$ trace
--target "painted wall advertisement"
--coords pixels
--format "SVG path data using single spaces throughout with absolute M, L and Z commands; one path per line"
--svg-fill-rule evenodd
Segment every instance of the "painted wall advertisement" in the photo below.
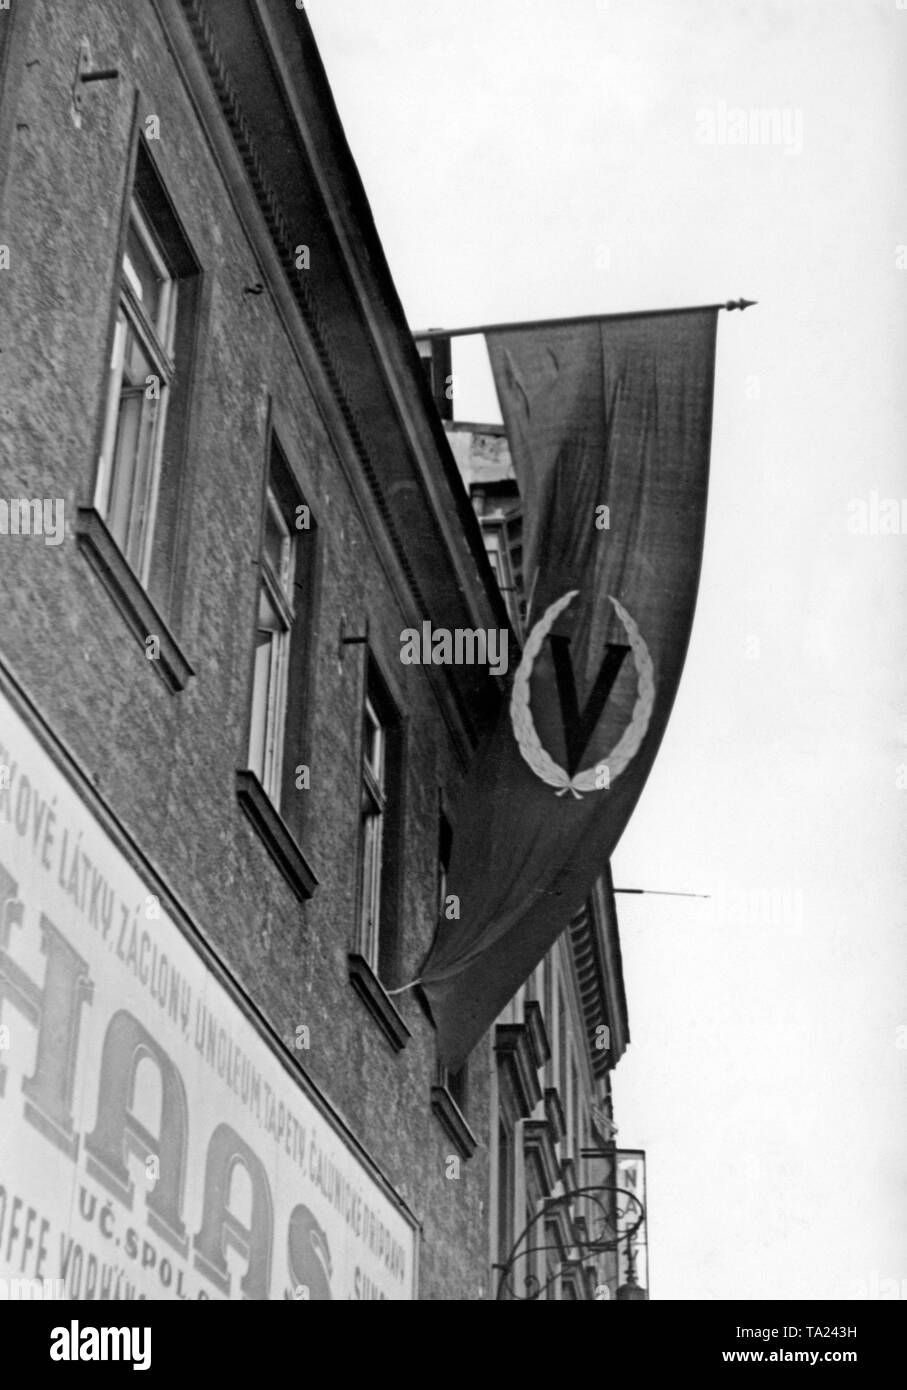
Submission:
M 415 1231 L 412 1223 L 286 1066 L 161 904 L 15 711 L 0 696 L 0 1297 L 14 1281 L 48 1281 L 61 1297 L 81 1299 L 409 1299 L 415 1297 Z

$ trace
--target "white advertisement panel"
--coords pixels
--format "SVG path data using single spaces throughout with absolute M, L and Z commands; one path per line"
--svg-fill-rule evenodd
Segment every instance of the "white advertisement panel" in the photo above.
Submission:
M 86 1299 L 409 1299 L 415 1297 L 415 1232 L 413 1223 L 293 1075 L 135 870 L 14 709 L 0 695 L 0 1293 L 14 1281 L 50 1280 L 63 1297 Z
M 617 1186 L 637 1199 L 639 1205 L 633 1204 L 628 1209 L 627 1223 L 633 1226 L 636 1222 L 641 1208 L 644 1215 L 629 1241 L 621 1243 L 619 1261 L 620 1266 L 619 1273 L 621 1284 L 628 1278 L 630 1273 L 629 1256 L 632 1255 L 634 1273 L 638 1283 L 648 1289 L 649 1283 L 647 1228 L 648 1202 L 646 1178 L 646 1151 L 617 1149 Z

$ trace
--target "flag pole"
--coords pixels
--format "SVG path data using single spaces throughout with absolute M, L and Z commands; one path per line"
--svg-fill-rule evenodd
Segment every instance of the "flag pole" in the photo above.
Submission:
M 488 333 L 535 329 L 545 327 L 575 326 L 599 322 L 703 312 L 710 310 L 744 310 L 758 302 L 742 298 L 718 303 L 669 309 L 630 311 L 607 314 L 597 314 L 559 318 L 495 323 L 448 330 L 435 328 L 413 333 L 413 337 L 419 339 L 449 339 L 454 337 L 483 335 Z
M 616 887 L 611 890 L 615 893 L 672 896 L 679 896 L 688 898 L 709 899 L 712 895 L 665 890 L 648 890 L 640 888 L 624 888 Z

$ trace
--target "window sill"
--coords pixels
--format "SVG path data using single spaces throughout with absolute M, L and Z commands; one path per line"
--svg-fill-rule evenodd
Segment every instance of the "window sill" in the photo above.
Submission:
M 275 863 L 301 901 L 311 898 L 319 882 L 293 835 L 262 786 L 254 772 L 247 770 L 238 770 L 236 774 L 236 789 L 239 802 Z
M 173 693 L 184 689 L 194 672 L 175 639 L 117 545 L 100 513 L 93 507 L 79 507 L 77 511 L 76 532 L 78 543 L 108 591 L 127 624 L 147 652 L 146 641 L 152 637 L 159 639 L 158 657 L 148 660 Z
M 477 1147 L 478 1141 L 450 1092 L 446 1086 L 436 1084 L 431 1087 L 431 1108 L 462 1159 L 469 1160 Z
M 396 1051 L 401 1051 L 411 1036 L 410 1032 L 388 993 L 362 954 L 351 952 L 348 957 L 350 982 L 378 1023 L 388 1040 Z

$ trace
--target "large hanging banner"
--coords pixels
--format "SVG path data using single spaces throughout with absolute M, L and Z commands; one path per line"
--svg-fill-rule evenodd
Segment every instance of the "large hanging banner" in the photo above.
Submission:
M 416 1229 L 343 1132 L 302 1086 L 133 867 L 17 713 L 0 696 L 0 1297 L 51 1295 L 79 1299 L 414 1299 Z
M 478 750 L 453 808 L 453 842 L 446 890 L 458 904 L 458 915 L 441 919 L 419 978 L 437 1024 L 439 1060 L 454 1072 L 583 905 L 618 844 L 657 756 L 679 683 L 693 621 L 704 537 L 710 449 L 717 307 L 488 331 L 488 348 L 524 510 L 523 563 L 528 605 L 526 641 L 497 724 Z

